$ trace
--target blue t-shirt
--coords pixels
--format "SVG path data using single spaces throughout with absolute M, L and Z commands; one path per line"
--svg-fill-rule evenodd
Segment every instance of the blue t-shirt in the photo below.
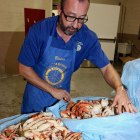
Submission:
M 58 48 L 59 46 L 64 47 L 61 49 L 74 49 L 72 48 L 76 43 L 77 47 L 77 48 L 75 60 L 75 65 L 74 70 L 76 71 L 80 66 L 84 59 L 86 59 L 93 63 L 95 65 L 100 68 L 102 68 L 108 64 L 109 64 L 109 60 L 108 59 L 104 53 L 101 48 L 101 46 L 95 33 L 92 31 L 84 24 L 80 30 L 72 36 L 70 40 L 66 43 L 63 40 L 57 33 L 57 30 L 53 36 L 56 37 L 58 41 L 59 40 L 58 44 Z M 23 64 L 24 65 L 32 67 L 35 65 L 37 65 L 46 47 L 49 36 L 52 35 L 52 30 L 54 27 L 55 26 L 56 28 L 56 23 L 58 19 L 57 15 L 43 20 L 33 25 L 30 29 L 25 39 L 23 44 L 18 58 L 19 62 Z M 60 46 L 59 44 L 60 42 L 61 44 Z

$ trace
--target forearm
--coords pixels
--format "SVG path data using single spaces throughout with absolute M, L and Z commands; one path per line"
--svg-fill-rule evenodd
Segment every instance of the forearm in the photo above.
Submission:
M 101 71 L 103 75 L 104 78 L 109 85 L 116 90 L 116 96 L 115 94 L 113 102 L 112 107 L 116 107 L 117 105 L 118 111 L 119 114 L 123 112 L 121 111 L 124 110 L 127 112 L 137 112 L 137 111 L 133 104 L 131 104 L 131 101 L 126 93 L 126 90 L 124 90 L 120 77 L 116 70 L 115 70 L 111 64 L 110 64 L 105 67 L 101 69 Z
M 20 75 L 22 75 L 27 81 L 41 89 L 45 91 L 46 92 L 52 93 L 54 88 L 44 80 L 40 78 L 34 70 L 30 67 L 25 66 L 21 64 L 19 64 L 19 71 Z
M 116 90 L 120 89 L 121 87 L 122 89 L 122 83 L 119 75 L 116 70 L 115 70 L 111 64 L 110 64 L 105 67 L 101 69 L 101 71 L 105 80 L 110 86 Z

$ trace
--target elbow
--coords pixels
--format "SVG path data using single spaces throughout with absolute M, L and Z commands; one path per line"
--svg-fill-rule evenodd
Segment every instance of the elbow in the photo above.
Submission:
M 19 62 L 18 67 L 18 71 L 21 76 L 22 74 L 21 64 Z
M 24 77 L 25 77 L 26 70 L 26 66 L 22 65 L 24 64 L 19 63 L 19 68 L 18 66 L 19 74 Z

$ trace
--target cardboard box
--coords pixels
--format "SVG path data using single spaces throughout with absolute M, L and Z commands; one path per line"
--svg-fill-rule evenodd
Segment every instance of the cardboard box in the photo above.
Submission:
M 118 43 L 118 53 L 126 54 L 130 54 L 131 52 L 131 45 L 127 43 Z

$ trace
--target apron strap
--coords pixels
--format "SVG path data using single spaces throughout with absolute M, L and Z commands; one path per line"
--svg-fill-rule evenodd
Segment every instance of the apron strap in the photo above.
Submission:
M 46 48 L 45 47 L 42 57 L 43 55 L 43 58 L 46 53 L 49 46 L 50 47 L 52 41 L 52 37 L 55 33 L 57 23 L 58 19 L 59 18 L 57 18 L 53 26 L 53 28 L 51 32 L 47 43 Z
M 76 47 L 74 45 L 73 54 L 73 63 L 72 68 L 73 66 L 73 73 L 74 71 L 75 62 L 76 54 Z

